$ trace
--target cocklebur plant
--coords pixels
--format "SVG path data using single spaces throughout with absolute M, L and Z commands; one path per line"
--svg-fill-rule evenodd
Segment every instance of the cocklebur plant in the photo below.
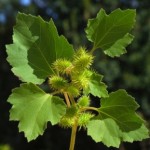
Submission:
M 131 9 L 124 10 L 118 9 L 107 15 L 104 9 L 101 9 L 95 18 L 89 20 L 85 31 L 87 37 L 93 44 L 93 48 L 89 50 L 82 46 L 75 51 L 63 35 L 59 36 L 52 19 L 48 22 L 46 22 L 39 16 L 37 17 L 21 13 L 18 13 L 17 17 L 17 21 L 13 31 L 13 44 L 6 45 L 8 57 L 7 60 L 12 67 L 13 72 L 23 83 L 18 87 L 14 89 L 8 99 L 8 101 L 12 106 L 10 113 L 10 120 L 19 121 L 19 131 L 24 133 L 28 141 L 35 140 L 38 136 L 43 134 L 47 126 L 47 122 L 49 122 L 53 125 L 57 124 L 61 127 L 66 128 L 71 128 L 72 130 L 69 150 L 74 150 L 76 136 L 76 132 L 81 128 L 87 129 L 87 135 L 91 136 L 96 142 L 102 142 L 107 146 L 119 147 L 120 143 L 123 141 L 129 142 L 140 141 L 149 137 L 149 132 L 145 125 L 144 120 L 135 112 L 139 106 L 132 96 L 128 95 L 126 91 L 122 89 L 120 89 L 114 92 L 108 93 L 106 84 L 102 82 L 103 76 L 97 72 L 91 67 L 95 57 L 93 53 L 96 50 L 101 50 L 109 57 L 118 57 L 126 52 L 125 47 L 129 45 L 133 40 L 133 36 L 129 33 L 135 23 L 136 11 Z M 100 102 L 100 106 L 98 108 L 91 105 L 91 95 L 98 98 Z M 41 89 L 39 85 L 45 82 L 46 80 L 51 92 L 47 93 Z

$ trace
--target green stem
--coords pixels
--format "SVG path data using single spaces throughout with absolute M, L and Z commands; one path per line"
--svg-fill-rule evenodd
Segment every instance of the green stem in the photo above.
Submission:
M 99 112 L 98 109 L 99 108 L 91 107 L 84 107 L 80 109 L 81 113 L 83 111 L 89 110 L 93 110 Z
M 55 91 L 49 94 L 53 95 L 58 94 L 61 92 L 59 91 Z
M 73 96 L 69 94 L 68 93 L 71 103 L 74 105 L 76 105 L 76 103 Z
M 76 118 L 74 125 L 72 127 L 71 138 L 70 142 L 70 146 L 69 150 L 74 150 L 76 137 L 77 128 L 78 124 L 77 126 L 78 122 Z
M 93 47 L 90 51 L 90 55 L 91 53 L 92 55 L 95 50 L 96 49 L 94 45 Z
M 66 102 L 68 107 L 70 107 L 71 103 L 70 105 L 70 101 L 67 93 L 65 91 L 64 93 L 65 100 Z

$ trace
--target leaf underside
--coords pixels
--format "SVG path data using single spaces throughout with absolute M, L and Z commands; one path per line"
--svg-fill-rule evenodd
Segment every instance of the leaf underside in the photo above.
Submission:
M 64 115 L 66 110 L 66 106 L 62 99 L 56 96 L 53 96 L 49 94 L 47 94 L 38 87 L 35 85 L 31 83 L 27 84 L 23 84 L 18 88 L 14 89 L 8 100 L 8 102 L 12 104 L 13 105 L 10 111 L 10 120 L 19 121 L 19 132 L 23 131 L 25 133 L 25 137 L 27 137 L 28 141 L 35 139 L 40 135 L 42 135 L 47 126 L 47 122 L 50 121 L 52 125 L 57 124 L 60 120 L 60 118 Z
M 132 97 L 125 92 L 125 90 L 118 90 L 118 91 L 110 93 L 108 98 L 101 98 L 101 106 L 99 109 L 99 115 L 92 120 L 87 124 L 87 128 L 88 134 L 89 135 L 97 142 L 102 142 L 109 147 L 109 146 L 118 147 L 120 146 L 121 141 L 125 141 L 130 142 L 141 140 L 149 137 L 149 132 L 145 125 L 144 126 L 144 122 L 135 112 L 135 110 L 139 107 L 138 105 Z
M 106 118 L 108 119 L 98 120 L 94 120 L 90 121 L 87 125 L 87 134 L 92 137 L 92 139 L 96 142 L 100 142 L 104 143 L 107 147 L 111 147 L 110 146 L 119 148 L 121 142 L 127 142 L 140 141 L 144 139 L 149 138 L 149 132 L 147 128 L 146 128 L 144 124 L 141 125 L 141 127 L 132 131 L 126 132 L 122 132 L 124 131 L 120 130 L 118 126 L 114 120 L 110 118 Z

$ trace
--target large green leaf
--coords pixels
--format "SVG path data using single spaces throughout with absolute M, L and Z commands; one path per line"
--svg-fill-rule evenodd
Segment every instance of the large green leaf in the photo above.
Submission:
M 102 48 L 106 54 L 107 54 L 112 57 L 116 56 L 120 56 L 122 54 L 126 52 L 125 47 L 126 46 L 132 42 L 133 36 L 127 33 L 133 28 L 133 26 L 135 22 L 135 18 L 136 14 L 135 10 L 128 9 L 126 10 L 122 10 L 118 9 L 114 10 L 111 14 L 107 15 L 105 11 L 102 8 L 95 19 L 90 19 L 88 22 L 87 29 L 86 27 L 87 38 L 94 43 L 93 51 L 94 50 L 98 48 Z
M 147 128 L 146 128 L 144 124 L 140 127 L 139 128 L 132 131 L 126 132 L 121 131 L 116 123 L 113 119 L 109 118 L 102 120 L 94 120 L 90 121 L 87 125 L 87 134 L 91 136 L 94 141 L 99 142 L 103 142 L 106 146 L 110 147 L 111 146 L 119 148 L 121 142 L 124 141 L 131 142 L 136 141 L 140 141 L 149 137 L 149 132 Z
M 103 97 L 107 97 L 108 95 L 107 87 L 102 81 L 103 76 L 98 74 L 94 72 L 91 72 L 89 76 L 89 82 L 87 88 L 84 89 L 84 92 L 87 94 L 91 93 L 91 94 L 100 98 Z
M 47 126 L 47 122 L 50 121 L 52 125 L 57 124 L 60 120 L 60 118 L 64 115 L 66 110 L 66 106 L 62 99 L 58 97 L 47 94 L 38 87 L 35 85 L 31 83 L 27 84 L 23 84 L 18 88 L 14 89 L 8 100 L 8 102 L 9 102 L 13 105 L 10 111 L 10 120 L 19 121 L 19 132 L 23 131 L 29 142 L 30 141 L 34 139 L 39 135 L 42 135 Z
M 134 98 L 127 94 L 128 93 L 124 90 L 118 90 L 118 91 L 110 93 L 108 98 L 102 98 L 101 101 L 101 106 L 99 109 L 99 113 L 100 113 L 98 117 L 100 119 L 110 118 L 114 120 L 118 125 L 121 130 L 124 131 L 131 131 L 136 129 L 140 127 L 143 122 L 143 120 L 137 115 L 135 111 L 139 106 L 134 99 Z
M 67 41 L 63 36 L 59 36 L 57 32 L 57 30 L 52 20 L 48 21 L 50 22 L 46 22 L 40 17 L 36 17 L 31 15 L 27 15 L 20 13 L 19 13 L 17 17 L 17 22 L 15 28 L 14 26 L 13 44 L 7 45 L 8 61 L 12 66 L 12 70 L 22 81 L 27 82 L 31 82 L 36 84 L 40 84 L 41 83 L 50 75 L 54 73 L 54 72 L 51 65 L 56 59 L 61 58 L 71 59 L 74 53 L 73 48 Z

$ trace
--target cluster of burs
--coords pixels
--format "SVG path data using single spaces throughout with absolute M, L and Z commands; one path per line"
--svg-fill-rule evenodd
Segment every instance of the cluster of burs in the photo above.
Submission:
M 55 75 L 50 76 L 48 82 L 50 86 L 54 91 L 54 93 L 59 93 L 67 96 L 68 97 L 64 97 L 68 99 L 70 103 L 67 108 L 66 113 L 62 118 L 59 124 L 63 127 L 72 127 L 75 123 L 76 122 L 78 126 L 83 127 L 85 127 L 86 123 L 95 115 L 88 111 L 86 111 L 86 106 L 87 108 L 90 104 L 90 100 L 89 96 L 84 93 L 84 91 L 88 86 L 88 85 L 90 78 L 89 78 L 92 72 L 90 68 L 93 62 L 93 58 L 95 58 L 88 52 L 87 52 L 85 48 L 81 47 L 76 52 L 73 57 L 71 61 L 70 60 L 62 59 L 57 59 L 53 64 L 53 68 L 55 71 Z

